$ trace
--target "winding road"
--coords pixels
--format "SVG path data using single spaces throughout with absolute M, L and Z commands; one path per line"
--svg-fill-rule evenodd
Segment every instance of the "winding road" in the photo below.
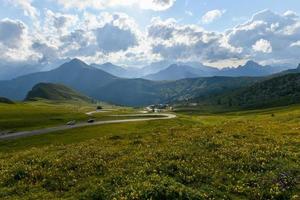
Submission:
M 45 134 L 53 132 L 66 130 L 84 127 L 108 124 L 126 123 L 131 122 L 151 121 L 156 120 L 164 120 L 169 119 L 176 118 L 176 115 L 172 114 L 162 113 L 158 113 L 160 114 L 141 114 L 121 115 L 112 115 L 110 116 L 119 117 L 146 117 L 144 118 L 128 119 L 116 120 L 98 121 L 92 122 L 94 123 L 81 122 L 74 125 L 62 125 L 60 126 L 47 128 L 38 130 L 28 131 L 17 132 L 4 135 L 0 135 L 0 140 L 5 140 L 14 139 L 31 136 Z M 89 115 L 93 115 L 94 113 L 101 112 L 105 112 L 103 111 L 93 111 L 85 114 Z

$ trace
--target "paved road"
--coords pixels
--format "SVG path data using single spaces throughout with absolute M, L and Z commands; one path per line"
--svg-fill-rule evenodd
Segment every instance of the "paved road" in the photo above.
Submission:
M 144 118 L 130 119 L 115 120 L 101 121 L 97 121 L 93 123 L 82 122 L 71 126 L 67 125 L 63 125 L 55 127 L 48 128 L 37 130 L 29 131 L 17 132 L 5 135 L 0 135 L 0 140 L 16 139 L 17 138 L 26 137 L 30 136 L 37 135 L 45 134 L 53 132 L 66 130 L 78 128 L 83 127 L 100 125 L 107 124 L 125 123 L 132 122 L 149 121 L 158 120 L 162 120 L 171 119 L 176 117 L 176 115 L 172 114 L 167 114 L 163 113 L 165 114 L 144 114 L 124 115 L 111 115 L 114 116 L 131 117 L 135 117 L 148 116 Z M 91 115 L 97 112 L 98 111 L 93 111 L 86 114 Z
M 86 115 L 92 115 L 96 113 L 104 113 L 112 111 L 115 111 L 117 109 L 100 109 L 102 110 L 90 111 L 92 112 L 87 112 Z

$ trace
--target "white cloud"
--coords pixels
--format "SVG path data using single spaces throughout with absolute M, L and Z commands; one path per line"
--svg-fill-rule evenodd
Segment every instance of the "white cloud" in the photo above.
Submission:
M 153 19 L 151 24 L 148 28 L 148 35 L 152 40 L 153 53 L 161 55 L 164 58 L 170 60 L 183 60 L 204 61 L 210 61 L 220 59 L 224 59 L 230 57 L 234 58 L 238 57 L 238 51 L 240 50 L 234 48 L 223 39 L 223 35 L 218 33 L 205 31 L 204 29 L 198 26 L 194 25 L 181 25 L 173 19 L 169 19 L 164 21 L 158 18 Z
M 287 17 L 296 17 L 297 19 L 297 13 L 293 11 L 289 10 L 287 11 L 286 11 L 283 15 Z
M 207 24 L 211 23 L 216 20 L 220 18 L 226 11 L 224 10 L 220 10 L 217 9 L 209 11 L 202 16 L 202 23 Z
M 225 32 L 225 36 L 227 39 L 229 44 L 237 48 L 242 48 L 242 54 L 244 57 L 248 57 L 257 61 L 274 60 L 278 61 L 283 60 L 290 63 L 299 62 L 299 53 L 295 50 L 296 46 L 290 45 L 300 40 L 300 20 L 299 16 L 289 13 L 281 14 L 275 13 L 269 10 L 263 10 L 253 15 L 250 20 L 231 29 Z M 264 53 L 257 53 L 255 52 L 266 52 Z M 269 41 L 267 42 L 260 39 L 262 39 Z
M 294 42 L 289 46 L 292 47 L 300 47 L 300 39 L 299 41 Z
M 45 12 L 45 17 L 46 19 L 45 24 L 46 32 L 52 32 L 56 33 L 57 32 L 60 34 L 65 34 L 71 29 L 76 26 L 76 25 L 78 21 L 78 17 L 75 15 L 58 13 L 54 13 L 53 11 L 46 9 Z
M 27 31 L 25 24 L 20 21 L 17 20 L 17 21 L 9 19 L 4 19 L 0 21 L 0 43 L 10 48 L 17 48 L 22 42 L 24 38 Z
M 80 15 L 54 12 L 45 9 L 39 21 L 39 26 L 31 26 L 17 20 L 5 19 L 0 21 L 0 60 L 27 60 L 53 63 L 58 60 L 77 57 L 94 62 L 104 62 L 109 61 L 124 64 L 139 64 L 159 60 L 184 61 L 196 61 L 208 63 L 220 63 L 237 62 L 247 59 L 252 59 L 256 61 L 283 61 L 288 63 L 299 62 L 300 38 L 300 18 L 296 13 L 289 11 L 283 14 L 279 14 L 266 10 L 256 13 L 249 20 L 221 33 L 206 30 L 198 25 L 185 24 L 172 18 L 163 20 L 159 18 L 153 18 L 146 30 L 140 29 L 134 19 L 125 14 L 101 12 L 100 14 L 93 14 L 84 10 Z M 110 1 L 110 6 L 119 4 L 138 5 L 137 3 L 130 4 L 131 1 L 122 2 L 116 1 Z M 167 4 L 174 1 L 162 1 Z M 107 1 L 96 1 L 102 4 Z M 67 3 L 76 3 L 76 0 Z M 84 5 L 84 1 L 79 1 Z
M 83 0 L 85 1 L 79 0 L 71 0 L 73 1 L 67 0 L 57 0 L 57 2 L 64 6 L 66 8 L 77 8 L 82 10 L 87 8 L 100 9 L 104 9 L 109 7 L 124 6 L 138 6 L 139 8 L 149 10 L 160 11 L 168 9 L 175 3 L 175 0 L 125 0 L 127 1 L 121 0 L 101 0 L 103 1 L 95 0 Z
M 253 50 L 257 52 L 270 53 L 272 52 L 272 46 L 270 42 L 266 40 L 262 39 L 261 39 L 257 41 L 256 42 L 253 46 L 252 45 Z
M 104 3 L 102 1 L 96 0 L 83 0 L 85 1 L 79 0 L 71 0 L 73 1 L 67 0 L 57 0 L 58 3 L 62 5 L 66 8 L 68 9 L 73 8 L 77 8 L 81 10 L 88 8 L 99 9 L 104 9 Z
M 16 61 L 20 60 L 25 61 L 31 59 L 37 55 L 30 49 L 32 42 L 31 44 L 32 39 L 29 35 L 28 31 L 28 27 L 22 22 L 18 20 L 4 19 L 0 21 L 0 60 L 9 62 L 12 61 Z
M 126 50 L 130 47 L 137 45 L 137 39 L 134 33 L 129 29 L 122 29 L 119 27 L 112 24 L 106 24 L 106 25 L 102 27 L 95 30 L 95 33 L 97 40 L 98 45 L 101 50 L 106 53 L 113 52 L 121 51 L 121 50 L 125 51 Z
M 99 56 L 106 57 L 110 57 L 114 56 L 120 52 L 126 52 L 133 48 L 137 46 L 141 40 L 142 35 L 139 30 L 133 19 L 129 17 L 125 14 L 119 13 L 111 14 L 107 13 L 103 13 L 98 16 L 93 15 L 89 13 L 85 13 L 83 20 L 84 21 L 77 24 L 76 28 L 61 36 L 56 39 L 60 40 L 57 43 L 57 47 L 59 50 L 61 57 L 77 57 L 86 58 L 89 60 L 99 58 Z M 87 21 L 88 18 L 92 21 Z
M 33 17 L 31 18 L 36 18 L 39 14 L 39 13 L 36 8 L 32 6 L 32 0 L 8 0 L 8 2 L 16 7 L 17 7 L 23 10 L 25 15 L 28 16 Z

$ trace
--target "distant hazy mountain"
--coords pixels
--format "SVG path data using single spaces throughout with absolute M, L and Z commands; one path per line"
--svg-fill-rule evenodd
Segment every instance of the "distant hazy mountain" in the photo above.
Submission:
M 30 90 L 26 96 L 25 101 L 29 101 L 39 99 L 43 99 L 59 101 L 77 101 L 92 102 L 92 99 L 84 95 L 83 95 L 76 91 L 68 87 L 61 84 L 45 83 L 38 83 Z
M 155 73 L 144 76 L 143 78 L 151 80 L 177 80 L 186 78 L 203 77 L 221 76 L 236 77 L 243 76 L 256 77 L 267 76 L 281 71 L 287 69 L 287 67 L 277 66 L 276 67 L 270 66 L 263 66 L 253 61 L 248 61 L 245 65 L 239 66 L 236 68 L 226 68 L 220 69 L 203 65 L 199 63 L 180 63 L 171 65 L 167 68 Z
M 102 64 L 91 64 L 91 66 L 102 70 L 115 76 L 123 78 L 135 78 L 137 74 L 134 72 L 139 69 L 131 68 L 125 68 L 115 65 L 111 63 L 106 63 Z
M 166 61 L 162 61 L 158 62 L 155 62 L 143 67 L 137 68 L 139 67 L 123 67 L 115 65 L 111 63 L 97 64 L 92 64 L 90 65 L 96 68 L 101 69 L 115 76 L 123 78 L 140 78 L 146 75 L 150 74 L 155 73 L 166 68 L 170 65 L 170 62 Z
M 293 69 L 289 69 L 273 75 L 278 76 L 288 74 L 300 73 L 300 63 L 297 68 Z
M 245 65 L 237 67 L 238 68 L 224 68 L 217 73 L 216 75 L 221 76 L 229 76 L 233 77 L 244 76 L 265 76 L 269 75 L 282 71 L 282 69 L 281 67 L 263 66 L 253 61 L 248 61 Z
M 73 59 L 72 61 L 68 62 L 53 70 L 45 72 L 40 72 L 27 75 L 19 77 L 15 79 L 7 81 L 0 81 L 0 96 L 7 97 L 16 100 L 20 100 L 25 98 L 27 92 L 36 84 L 42 82 L 59 83 L 75 89 L 89 96 L 96 89 L 94 88 L 100 87 L 118 78 L 102 70 L 94 68 L 77 59 Z
M 0 66 L 0 80 L 8 80 L 24 75 L 40 71 L 41 70 L 41 66 L 39 65 L 26 65 L 8 64 L 3 64 L 1 65 Z
M 151 74 L 144 77 L 145 79 L 154 80 L 176 80 L 188 78 L 203 77 L 205 77 L 212 76 L 218 72 L 218 69 L 202 65 L 198 65 L 197 67 L 193 67 L 186 65 L 185 65 L 174 64 L 169 66 L 169 67 L 154 74 Z
M 7 63 L 0 63 L 0 80 L 9 80 L 22 76 L 33 73 L 44 71 L 55 68 L 58 66 L 62 65 L 62 64 L 70 61 L 70 59 L 65 59 L 61 60 L 58 60 L 54 62 L 49 63 L 45 62 L 37 63 L 31 63 L 25 64 L 9 62 Z
M 226 106 L 233 107 L 256 108 L 290 105 L 291 104 L 300 103 L 300 73 L 292 73 L 272 78 L 265 80 L 244 88 L 245 89 L 239 89 L 235 91 L 224 94 L 220 96 L 215 96 L 209 99 L 208 102 Z
M 139 73 L 140 77 L 143 77 L 147 75 L 156 73 L 167 68 L 172 64 L 174 64 L 171 61 L 163 60 L 164 61 L 154 62 L 148 65 L 141 68 Z

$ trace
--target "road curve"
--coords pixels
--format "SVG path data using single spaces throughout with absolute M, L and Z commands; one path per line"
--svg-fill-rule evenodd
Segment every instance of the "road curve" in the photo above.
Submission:
M 149 116 L 146 118 L 131 119 L 113 120 L 101 121 L 97 121 L 93 123 L 82 122 L 71 126 L 69 125 L 62 125 L 60 126 L 47 128 L 38 130 L 28 131 L 17 132 L 5 135 L 0 135 L 0 140 L 5 140 L 14 139 L 31 136 L 45 134 L 53 132 L 66 130 L 84 127 L 100 125 L 107 124 L 115 124 L 119 123 L 138 122 L 144 121 L 163 120 L 175 118 L 176 118 L 176 115 L 172 114 L 162 113 L 164 114 L 143 114 L 123 115 L 111 115 L 113 116 L 134 117 Z M 91 112 L 87 115 L 91 115 L 97 112 L 97 111 L 93 112 Z M 157 116 L 161 116 L 162 117 L 157 117 Z

